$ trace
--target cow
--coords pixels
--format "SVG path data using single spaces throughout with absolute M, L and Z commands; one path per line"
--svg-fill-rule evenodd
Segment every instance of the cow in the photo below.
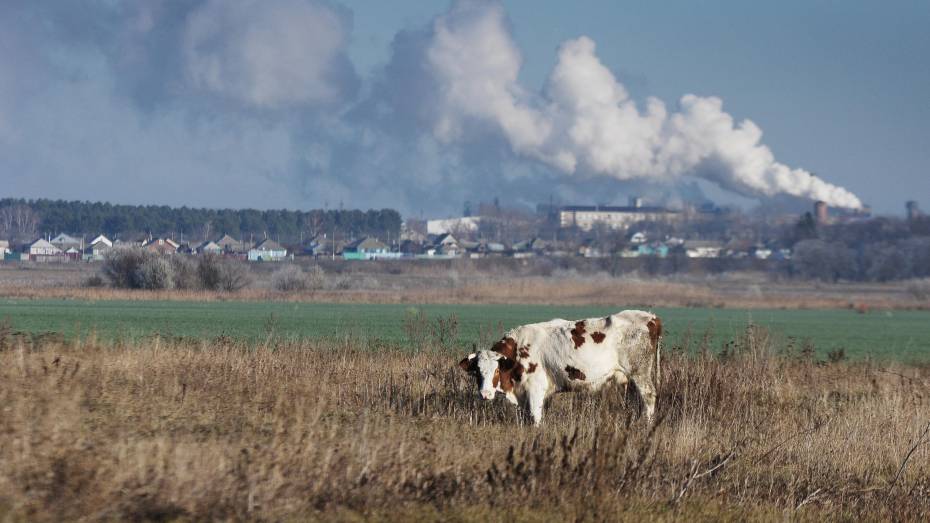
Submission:
M 476 379 L 480 396 L 485 400 L 493 400 L 497 393 L 503 393 L 507 400 L 526 409 L 537 427 L 542 421 L 544 401 L 553 393 L 579 390 L 596 391 L 610 383 L 618 383 L 625 388 L 632 380 L 643 401 L 647 420 L 652 421 L 654 417 L 659 374 L 662 322 L 654 313 L 629 309 L 607 317 L 572 321 L 559 319 L 517 327 L 509 331 L 489 349 L 469 354 L 458 365 Z

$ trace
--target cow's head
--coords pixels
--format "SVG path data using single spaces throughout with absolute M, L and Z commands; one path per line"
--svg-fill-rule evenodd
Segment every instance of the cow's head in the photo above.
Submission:
M 515 372 L 519 366 L 515 361 L 498 352 L 491 350 L 483 350 L 469 355 L 459 362 L 459 366 L 474 377 L 478 386 L 480 396 L 486 400 L 492 400 L 497 392 L 507 394 L 513 390 L 515 379 L 519 380 Z

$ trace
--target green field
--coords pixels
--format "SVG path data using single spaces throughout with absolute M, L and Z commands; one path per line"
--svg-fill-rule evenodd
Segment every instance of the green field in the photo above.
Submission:
M 252 340 L 262 339 L 272 330 L 276 335 L 298 338 L 356 338 L 403 346 L 407 341 L 403 326 L 405 316 L 419 310 L 432 321 L 455 314 L 458 320 L 458 342 L 465 347 L 479 340 L 479 332 L 496 333 L 499 325 L 504 328 L 559 317 L 570 319 L 602 316 L 628 307 L 594 307 L 507 305 L 428 305 L 334 304 L 265 302 L 103 301 L 48 300 L 24 300 L 2 299 L 0 303 L 0 320 L 7 320 L 16 331 L 33 333 L 58 332 L 70 337 L 95 331 L 98 337 L 106 339 L 135 339 L 156 333 L 174 337 L 210 338 L 221 335 Z M 744 331 L 750 322 L 771 329 L 783 347 L 790 344 L 798 350 L 806 343 L 812 344 L 820 355 L 839 348 L 853 358 L 869 357 L 907 361 L 930 361 L 930 311 L 883 311 L 862 315 L 846 310 L 785 310 L 657 309 L 666 326 L 666 346 L 673 347 L 690 339 L 692 349 L 706 334 L 711 350 L 717 351 L 727 342 Z

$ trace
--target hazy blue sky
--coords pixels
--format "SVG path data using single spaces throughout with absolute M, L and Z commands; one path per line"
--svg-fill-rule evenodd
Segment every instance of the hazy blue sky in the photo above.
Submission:
M 77 2 L 0 0 L 0 182 L 2 195 L 233 207 L 398 207 L 407 213 L 454 214 L 464 201 L 500 198 L 529 206 L 550 196 L 569 203 L 616 203 L 635 193 L 666 202 L 716 194 L 714 186 L 766 203 L 783 196 L 869 203 L 878 212 L 900 214 L 907 199 L 930 206 L 930 2 L 644 2 L 436 1 L 200 0 L 185 2 Z M 807 170 L 821 179 L 808 183 Z

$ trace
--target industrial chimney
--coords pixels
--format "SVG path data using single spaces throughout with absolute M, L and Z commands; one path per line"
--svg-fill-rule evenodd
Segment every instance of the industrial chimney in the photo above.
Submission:
M 643 205 L 643 200 L 641 197 L 637 196 L 631 196 L 629 199 L 629 207 L 636 208 L 641 208 Z
M 828 222 L 829 216 L 829 208 L 826 202 L 822 201 L 817 201 L 814 205 L 814 215 L 817 223 L 824 224 Z
M 907 201 L 906 204 L 906 215 L 907 219 L 911 221 L 915 220 L 920 217 L 921 212 L 920 211 L 918 203 L 915 201 Z

